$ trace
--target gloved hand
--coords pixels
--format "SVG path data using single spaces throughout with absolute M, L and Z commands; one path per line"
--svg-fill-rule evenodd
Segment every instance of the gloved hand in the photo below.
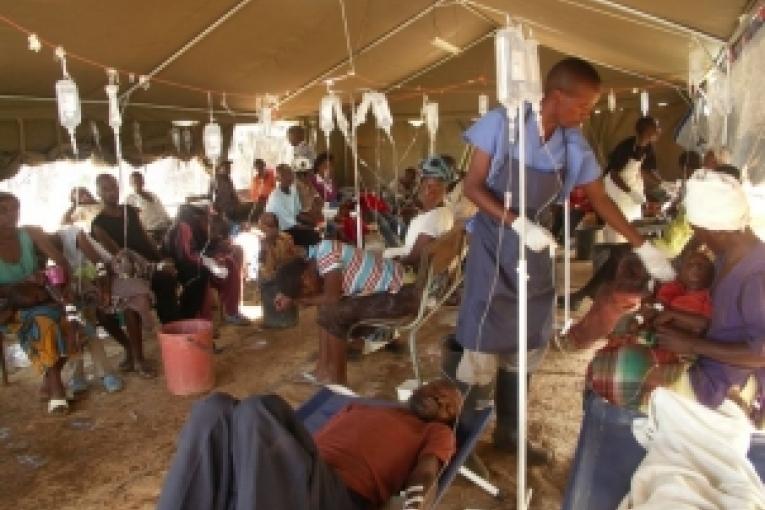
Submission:
M 201 256 L 201 261 L 203 266 L 207 268 L 215 277 L 221 279 L 225 279 L 228 275 L 228 269 L 225 267 L 220 265 L 213 259 L 209 257 L 205 256 Z
M 541 226 L 531 221 L 527 218 L 518 217 L 511 224 L 512 229 L 520 236 L 521 228 L 525 222 L 526 236 L 525 243 L 527 247 L 536 252 L 540 252 L 550 246 L 556 246 L 556 241 L 548 230 Z
M 631 190 L 628 194 L 632 200 L 636 203 L 641 205 L 645 203 L 646 199 L 645 195 L 641 192 L 637 190 Z
M 645 241 L 642 245 L 634 250 L 640 258 L 648 272 L 656 279 L 662 281 L 669 281 L 675 278 L 676 274 L 674 269 L 665 255 L 649 241 Z

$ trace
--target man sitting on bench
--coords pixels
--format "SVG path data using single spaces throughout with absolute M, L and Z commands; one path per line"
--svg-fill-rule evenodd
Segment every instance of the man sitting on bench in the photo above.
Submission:
M 354 404 L 346 406 L 312 437 L 287 403 L 277 395 L 252 396 L 240 402 L 227 394 L 214 394 L 196 404 L 179 438 L 178 449 L 168 474 L 157 506 L 158 510 L 227 509 L 313 509 L 356 510 L 379 507 L 393 495 L 403 490 L 405 494 L 403 508 L 409 510 L 431 508 L 439 472 L 456 451 L 456 440 L 452 427 L 461 406 L 461 394 L 449 381 L 439 380 L 418 388 L 409 399 L 408 408 Z

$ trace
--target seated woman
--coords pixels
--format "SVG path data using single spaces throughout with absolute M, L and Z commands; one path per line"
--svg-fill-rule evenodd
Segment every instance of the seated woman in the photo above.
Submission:
M 747 198 L 738 180 L 720 172 L 699 170 L 689 179 L 684 203 L 688 220 L 695 232 L 695 236 L 715 254 L 715 282 L 711 290 L 712 312 L 708 327 L 700 333 L 687 332 L 698 326 L 676 311 L 663 311 L 656 319 L 656 341 L 659 347 L 678 356 L 678 362 L 648 366 L 642 374 L 632 373 L 631 378 L 641 382 L 633 402 L 644 402 L 652 388 L 659 386 L 669 387 L 714 409 L 730 396 L 747 409 L 756 424 L 761 425 L 761 411 L 765 402 L 765 277 L 765 245 L 749 229 L 750 216 Z
M 443 205 L 448 185 L 453 178 L 453 168 L 441 157 L 432 157 L 422 161 L 420 165 L 421 177 L 418 189 L 418 196 L 421 210 L 411 221 L 407 230 L 404 245 L 400 247 L 386 249 L 383 253 L 384 258 L 395 258 L 401 263 L 407 266 L 415 266 L 419 263 L 421 254 L 429 243 L 447 232 L 453 227 L 454 219 L 452 211 Z
M 337 241 L 325 240 L 309 249 L 307 260 L 298 259 L 280 268 L 277 277 L 280 292 L 275 299 L 276 310 L 284 310 L 295 302 L 305 305 L 318 305 L 317 322 L 319 326 L 319 356 L 315 374 L 306 376 L 313 381 L 347 384 L 346 368 L 349 333 L 354 325 L 365 319 L 396 318 L 415 312 L 419 303 L 415 285 L 403 285 L 403 266 L 396 262 Z
M 80 224 L 89 226 L 91 222 L 101 211 L 102 207 L 89 191 L 84 187 L 74 187 L 70 193 L 70 206 L 64 214 L 61 221 L 61 225 Z
M 56 234 L 51 236 L 51 241 L 64 255 L 73 271 L 72 278 L 69 284 L 69 289 L 76 304 L 81 309 L 84 322 L 83 331 L 85 338 L 84 347 L 90 353 L 96 377 L 100 379 L 107 392 L 115 392 L 123 389 L 123 380 L 110 369 L 105 352 L 103 342 L 96 334 L 98 319 L 111 305 L 111 280 L 107 266 L 112 257 L 97 243 L 79 228 L 74 225 L 60 228 Z M 77 356 L 69 362 L 74 364 L 72 376 L 67 385 L 72 394 L 84 391 L 89 387 L 85 377 L 83 356 Z M 120 327 L 116 318 L 111 318 L 101 323 L 113 337 L 124 346 L 129 345 L 129 341 Z M 146 291 L 150 294 L 147 282 Z
M 226 322 L 230 324 L 244 324 L 248 322 L 239 314 L 239 304 L 241 297 L 242 258 L 237 260 L 233 251 L 227 249 L 225 239 L 219 239 L 215 248 L 210 235 L 210 216 L 204 208 L 183 204 L 179 209 L 176 221 L 166 235 L 164 250 L 173 261 L 178 271 L 178 280 L 182 288 L 180 299 L 180 313 L 183 318 L 200 317 L 211 320 L 211 311 L 207 303 L 208 289 L 212 286 L 220 291 L 221 301 L 226 317 Z
M 73 322 L 68 320 L 61 305 L 55 302 L 45 287 L 45 276 L 39 271 L 37 255 L 39 251 L 54 261 L 60 268 L 62 280 L 66 280 L 71 272 L 64 256 L 52 245 L 47 237 L 40 229 L 32 227 L 18 227 L 19 201 L 14 195 L 0 191 L 0 296 L 2 303 L 0 310 L 0 328 L 17 336 L 22 347 L 36 368 L 43 376 L 43 384 L 39 393 L 48 401 L 48 412 L 53 413 L 65 413 L 68 409 L 65 390 L 61 378 L 61 370 L 68 356 L 75 354 L 79 349 Z
M 244 264 L 244 253 L 242 247 L 234 243 L 229 233 L 231 229 L 230 223 L 224 218 L 219 215 L 213 215 L 210 220 L 210 245 L 208 251 L 213 259 L 225 269 L 225 277 L 222 271 L 213 274 L 210 284 L 218 293 L 220 301 L 224 311 L 224 323 L 234 325 L 246 325 L 251 322 L 240 312 L 243 290 Z

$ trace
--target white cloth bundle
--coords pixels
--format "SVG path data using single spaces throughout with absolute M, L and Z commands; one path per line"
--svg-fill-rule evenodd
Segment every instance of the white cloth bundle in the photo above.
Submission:
M 753 429 L 746 414 L 728 399 L 715 411 L 663 387 L 652 392 L 648 417 L 634 421 L 633 430 L 637 441 L 649 451 L 632 478 L 630 491 L 619 506 L 619 510 L 642 510 L 729 509 L 744 510 L 765 509 L 765 489 L 747 455 Z
M 730 175 L 706 169 L 700 169 L 693 174 L 687 182 L 684 203 L 688 221 L 692 225 L 713 231 L 741 231 L 750 224 L 750 212 L 747 197 L 739 181 Z

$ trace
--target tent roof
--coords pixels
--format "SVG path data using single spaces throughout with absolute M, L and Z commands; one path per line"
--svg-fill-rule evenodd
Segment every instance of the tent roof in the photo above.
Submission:
M 223 91 L 232 110 L 254 113 L 256 95 L 270 93 L 286 97 L 278 114 L 285 117 L 313 113 L 326 89 L 321 78 L 345 74 L 349 69 L 339 1 L 330 0 L 185 0 L 181 2 L 80 0 L 74 3 L 57 0 L 29 0 L 3 3 L 0 17 L 0 67 L 3 71 L 0 96 L 53 97 L 53 83 L 62 73 L 49 47 L 38 54 L 28 50 L 26 34 L 9 26 L 8 21 L 37 34 L 42 40 L 63 46 L 70 55 L 69 68 L 85 100 L 104 99 L 105 70 L 75 59 L 74 55 L 138 75 L 149 73 L 230 10 L 242 3 L 241 8 L 158 73 L 147 90 L 138 89 L 131 95 L 128 115 L 146 119 L 202 117 L 207 105 L 207 90 L 213 91 L 214 105 L 219 105 Z M 671 22 L 649 21 L 603 0 L 484 0 L 486 6 L 508 12 L 531 27 L 542 44 L 561 52 L 578 55 L 598 63 L 680 85 L 687 75 L 687 55 L 692 36 L 683 26 L 721 41 L 729 38 L 749 0 L 619 0 L 619 4 Z M 481 77 L 491 82 L 494 66 L 489 42 L 482 40 L 503 22 L 502 16 L 485 9 L 469 9 L 458 1 L 406 0 L 345 1 L 351 44 L 355 57 L 356 76 L 337 83 L 339 90 L 350 91 L 365 87 L 384 90 L 448 56 L 430 43 L 436 35 L 462 48 L 476 44 L 478 59 L 457 58 L 463 64 L 445 76 L 437 69 L 423 80 L 447 85 Z M 13 101 L 5 99 L 0 102 L 0 118 L 52 117 L 56 112 L 51 102 Z M 645 86 L 646 81 L 608 72 L 605 82 L 613 86 Z M 198 112 L 181 112 L 136 107 L 139 103 L 196 108 Z M 129 86 L 127 74 L 121 74 L 121 91 Z

